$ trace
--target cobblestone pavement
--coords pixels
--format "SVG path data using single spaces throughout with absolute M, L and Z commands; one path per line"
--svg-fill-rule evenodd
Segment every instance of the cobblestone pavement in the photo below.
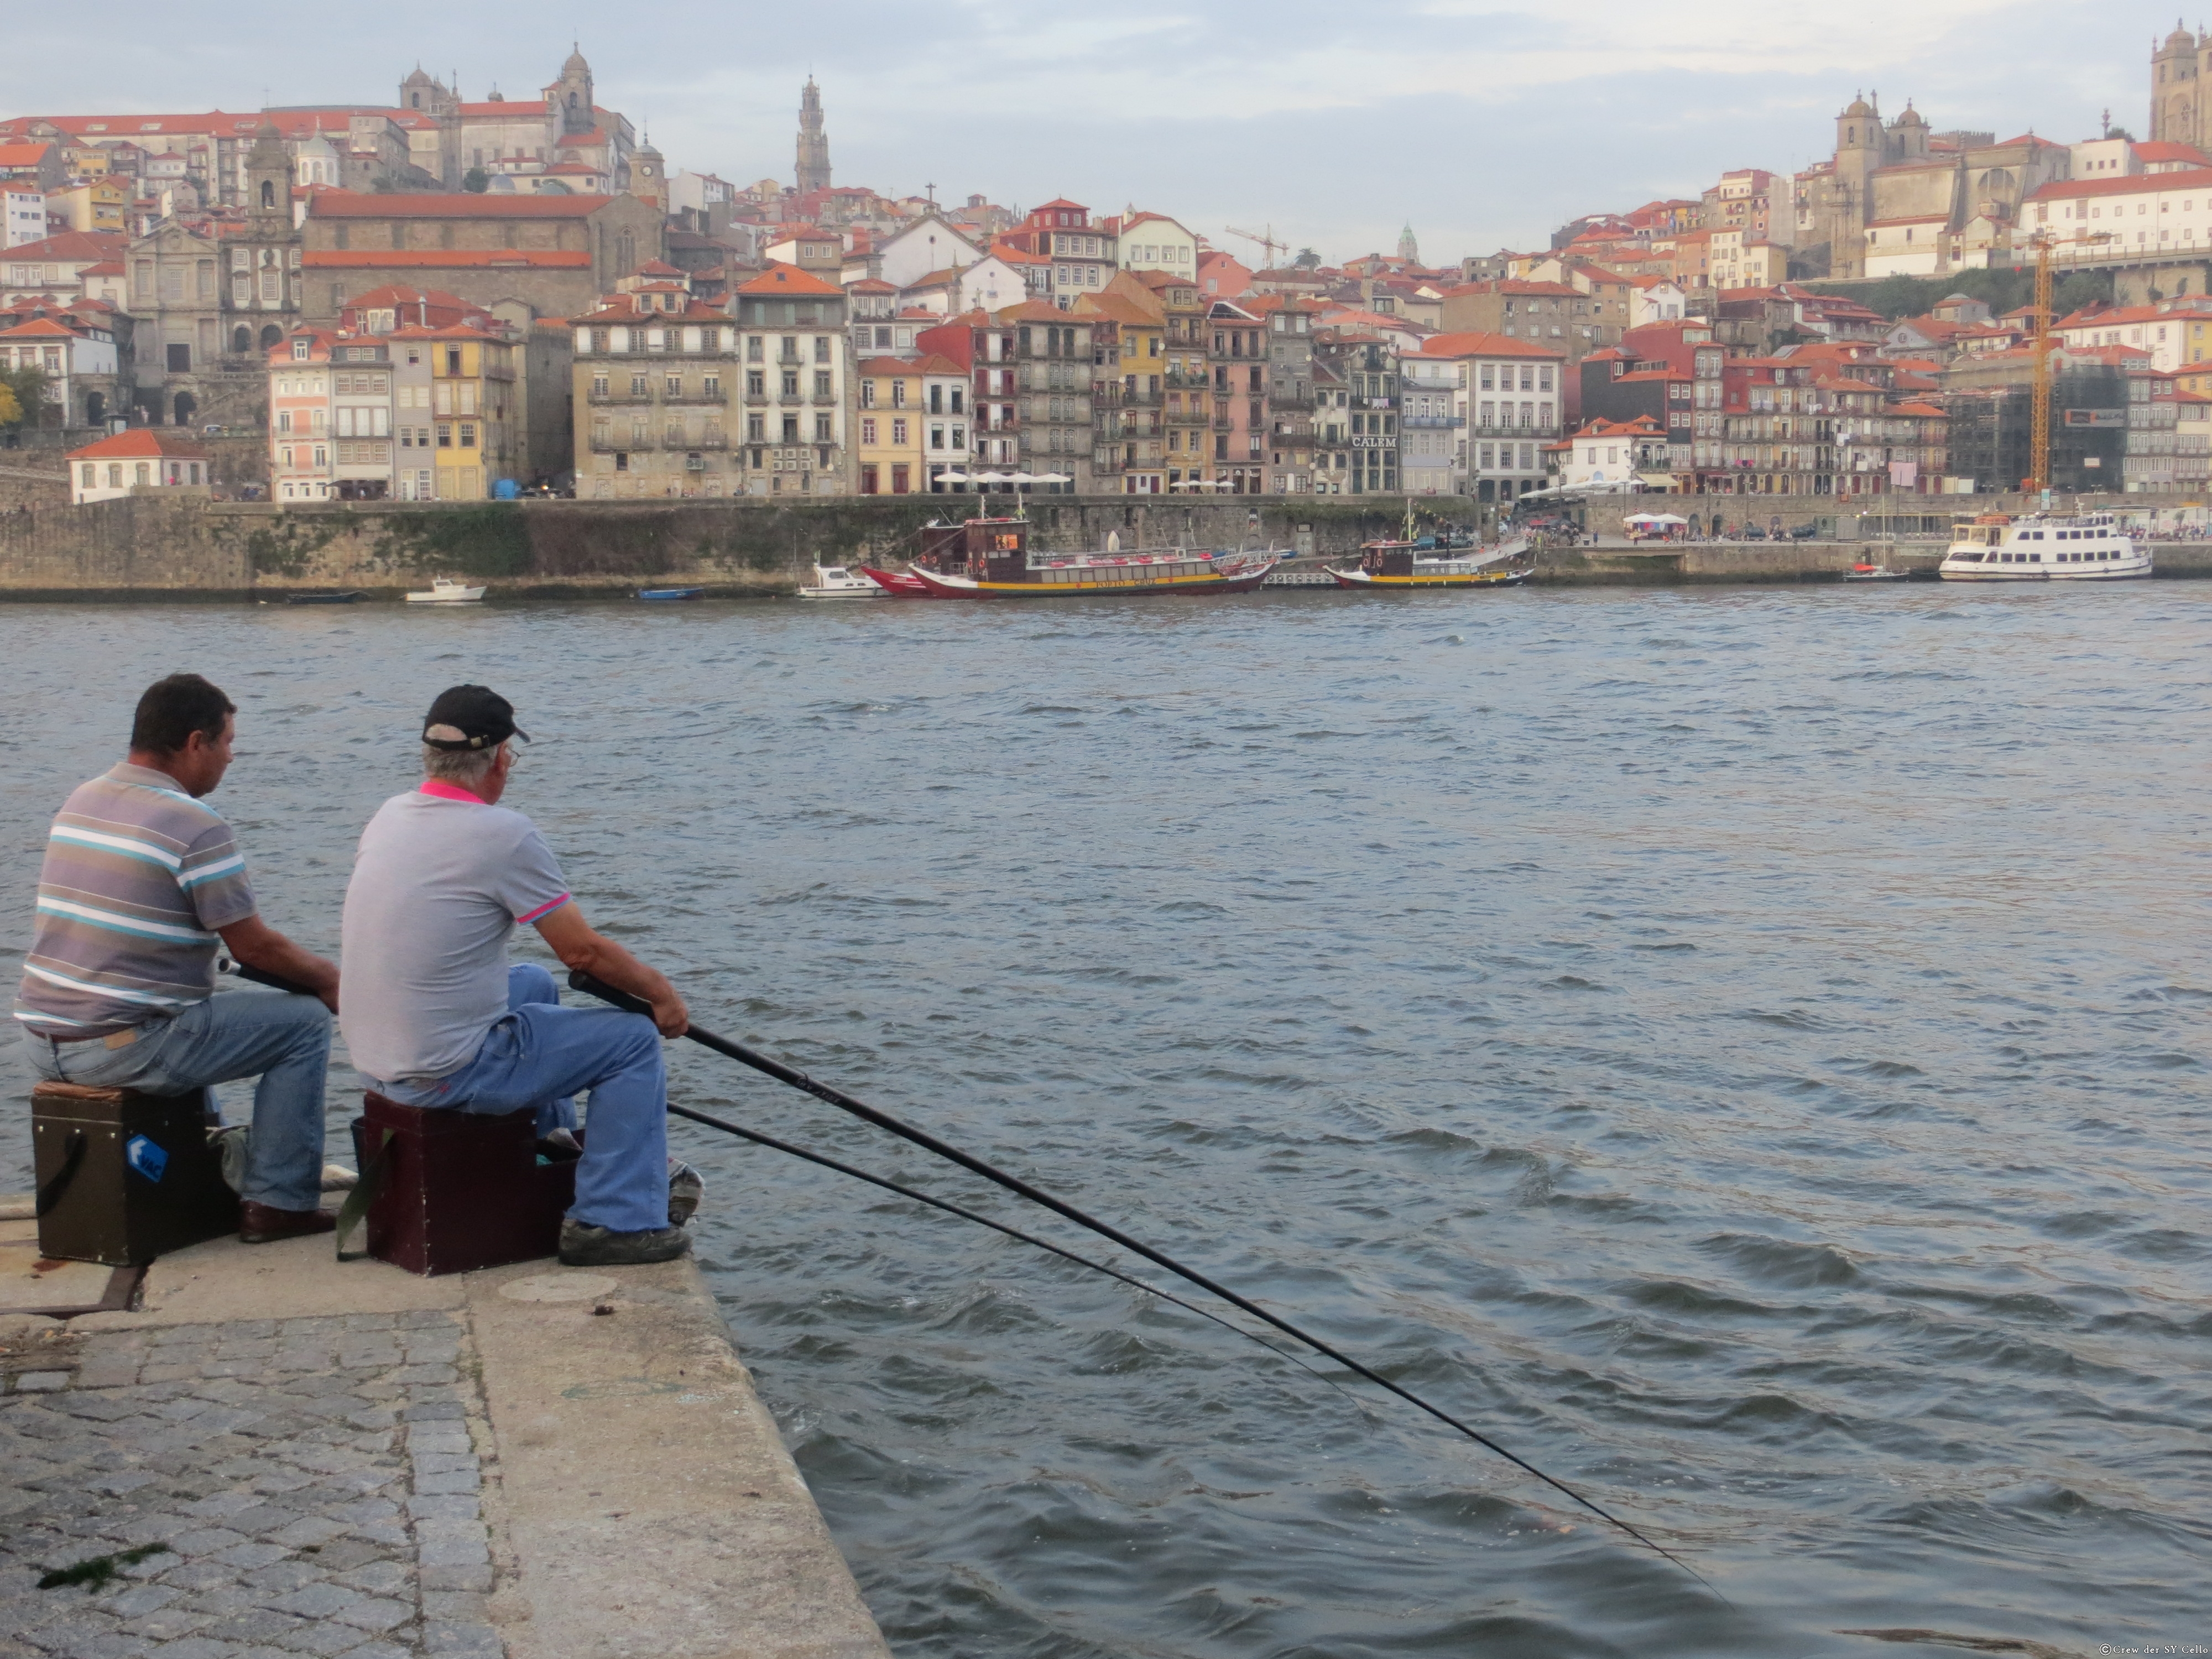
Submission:
M 485 1428 L 460 1322 L 441 1312 L 222 1323 L 93 1334 L 67 1346 L 71 1369 L 19 1373 L 0 1401 L 0 1656 L 34 1659 L 504 1659 L 483 1605 L 494 1573 L 479 1504 Z M 112 1578 L 39 1589 L 40 1577 L 106 1557 Z

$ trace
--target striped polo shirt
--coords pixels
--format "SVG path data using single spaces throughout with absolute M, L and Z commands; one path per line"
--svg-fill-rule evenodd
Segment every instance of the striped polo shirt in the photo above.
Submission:
M 229 825 L 210 808 L 183 792 L 167 774 L 125 763 L 76 788 L 52 823 L 37 890 L 34 930 L 14 1012 L 31 1030 L 66 1036 L 102 1034 L 166 1018 L 211 995 L 219 929 L 254 915 L 257 907 Z

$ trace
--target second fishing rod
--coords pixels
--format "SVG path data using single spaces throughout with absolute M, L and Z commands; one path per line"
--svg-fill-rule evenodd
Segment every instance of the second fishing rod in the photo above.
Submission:
M 684 1034 L 689 1039 L 923 1148 L 1116 1243 L 1271 1326 L 1400 1398 L 1547 1485 L 1681 1570 L 1724 1602 L 1725 1598 L 1687 1563 L 1609 1510 L 1464 1422 L 1321 1339 L 1200 1272 L 1058 1197 L 927 1132 L 744 1044 L 719 1036 L 694 1023 Z M 629 1012 L 650 1015 L 650 1005 L 579 969 L 568 977 L 570 987 Z M 686 1109 L 672 1108 L 678 1115 L 791 1152 L 789 1147 Z M 1099 1265 L 1017 1232 L 1016 1236 L 1094 1267 Z M 1000 1226 L 977 1215 L 954 1210 L 987 1225 Z M 871 1176 L 860 1176 L 879 1185 L 890 1185 Z

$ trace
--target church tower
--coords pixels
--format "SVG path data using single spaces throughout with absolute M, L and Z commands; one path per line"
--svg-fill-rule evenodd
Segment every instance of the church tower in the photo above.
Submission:
M 649 135 L 644 145 L 631 154 L 629 167 L 629 181 L 626 193 L 657 207 L 665 213 L 668 208 L 668 193 L 665 173 L 665 159 L 658 149 L 650 144 Z
M 1409 222 L 1404 228 L 1397 244 L 1397 258 L 1413 265 L 1419 265 L 1418 242 Z
M 2149 138 L 2193 144 L 2198 142 L 2199 52 L 2197 39 L 2178 20 L 2177 27 L 2153 52 Z
M 796 155 L 796 188 L 800 194 L 831 186 L 831 168 L 818 90 L 811 75 L 802 91 Z
M 546 88 L 550 123 L 562 137 L 591 132 L 597 125 L 592 76 L 589 64 L 572 42 L 572 52 L 563 64 L 559 79 Z

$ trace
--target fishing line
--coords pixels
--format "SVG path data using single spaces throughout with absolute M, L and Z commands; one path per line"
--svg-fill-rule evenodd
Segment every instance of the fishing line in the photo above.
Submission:
M 1103 1274 L 1205 1318 L 1287 1360 L 1358 1404 L 1341 1385 L 1292 1353 L 1201 1307 L 1104 1264 L 978 1212 L 823 1155 L 687 1107 L 669 1103 L 669 1114 L 695 1121 L 842 1174 L 986 1227 Z
M 1110 1224 L 931 1133 L 760 1052 L 692 1024 L 685 1033 L 691 1040 L 935 1153 L 1121 1246 L 1292 1337 L 1406 1401 L 1540 1480 L 1683 1571 L 1728 1606 L 1727 1598 L 1687 1563 L 1594 1501 L 1419 1395 L 1249 1299 Z M 570 972 L 569 987 L 629 1012 L 650 1014 L 649 1004 L 581 970 Z

